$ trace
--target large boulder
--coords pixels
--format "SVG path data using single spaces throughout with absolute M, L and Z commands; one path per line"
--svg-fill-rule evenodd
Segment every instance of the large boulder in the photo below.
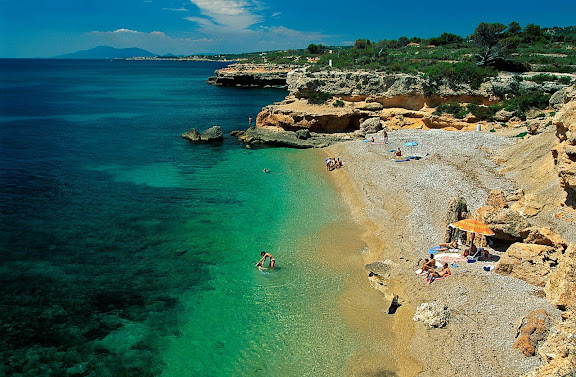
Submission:
M 564 309 L 576 305 L 576 244 L 570 244 L 561 257 L 555 270 L 549 274 L 549 280 L 546 284 L 545 289 L 547 299 L 553 303 L 559 308 Z
M 551 246 L 534 244 L 520 243 L 514 243 L 509 247 L 505 253 L 496 264 L 495 268 L 495 272 L 505 275 L 510 275 L 514 277 L 525 281 L 533 285 L 543 287 L 546 285 L 550 274 L 557 265 L 562 255 L 562 251 Z
M 382 123 L 380 118 L 378 117 L 375 117 L 367 119 L 360 124 L 360 131 L 364 134 L 372 134 L 382 130 Z
M 536 350 L 539 344 L 543 342 L 548 336 L 549 330 L 553 321 L 552 317 L 543 309 L 531 311 L 526 317 L 523 317 L 517 330 L 516 338 L 513 347 L 520 349 L 525 356 L 533 356 L 536 354 Z
M 417 307 L 415 314 L 413 318 L 414 321 L 420 321 L 432 328 L 440 328 L 445 327 L 448 323 L 450 315 L 450 311 L 448 306 L 438 301 L 435 301 L 430 303 L 423 303 Z
M 495 233 L 494 238 L 515 242 L 521 242 L 528 234 L 527 228 L 531 225 L 517 212 L 509 208 L 497 208 L 490 206 L 485 206 L 478 209 L 475 213 L 475 217 L 486 224 Z
M 486 201 L 486 205 L 496 208 L 508 208 L 508 205 L 506 197 L 503 191 L 493 190 L 491 190 L 488 194 Z
M 201 135 L 200 140 L 206 142 L 218 142 L 223 141 L 223 135 L 220 126 L 213 126 L 204 131 Z
M 466 218 L 468 215 L 467 201 L 462 197 L 457 197 L 450 200 L 447 211 L 446 220 L 447 229 L 444 240 L 447 243 L 449 243 L 456 239 L 460 238 L 463 231 L 447 226 L 450 224 Z
M 195 129 L 196 128 L 191 128 L 190 130 L 182 134 L 182 137 L 191 141 L 198 142 L 196 141 L 200 141 L 201 136 L 200 132 Z

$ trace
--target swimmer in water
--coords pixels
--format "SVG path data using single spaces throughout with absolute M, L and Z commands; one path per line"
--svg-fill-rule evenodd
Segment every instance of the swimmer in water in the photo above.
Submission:
M 257 264 L 257 266 L 263 266 L 263 263 L 267 260 L 265 259 L 270 258 L 270 268 L 274 269 L 275 264 L 275 260 L 273 256 L 271 254 L 264 251 L 262 251 L 261 254 L 262 258 L 260 260 Z

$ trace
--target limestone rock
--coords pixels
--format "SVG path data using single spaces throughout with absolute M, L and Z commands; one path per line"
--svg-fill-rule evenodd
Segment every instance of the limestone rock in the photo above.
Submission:
M 517 212 L 521 215 L 525 217 L 531 217 L 535 216 L 542 211 L 544 205 L 541 201 L 536 194 L 532 193 L 524 196 L 519 200 L 514 203 L 511 207 L 512 210 Z
M 420 321 L 432 328 L 440 328 L 445 327 L 448 323 L 450 315 L 450 311 L 448 307 L 444 304 L 438 301 L 436 301 L 429 303 L 423 303 L 417 307 L 415 314 L 413 318 L 414 321 Z
M 523 198 L 524 196 L 524 191 L 523 189 L 519 189 L 515 191 L 506 195 L 506 200 L 509 202 L 513 201 L 517 201 Z
M 495 208 L 490 206 L 486 206 L 478 209 L 475 213 L 475 217 L 490 227 L 495 233 L 494 238 L 515 242 L 522 241 L 527 236 L 528 232 L 526 230 L 530 225 L 520 214 L 510 208 Z
M 554 231 L 549 227 L 527 227 L 528 234 L 524 241 L 526 243 L 530 243 L 551 246 L 557 249 L 564 250 L 567 246 L 566 242 L 561 235 Z
M 552 319 L 544 309 L 539 309 L 531 312 L 525 317 L 521 321 L 520 325 L 517 330 L 516 339 L 513 346 L 516 348 L 520 349 L 525 356 L 531 356 L 535 355 L 538 345 L 548 337 L 549 330 L 552 324 Z
M 548 282 L 546 283 L 545 290 L 547 299 L 558 307 L 564 309 L 576 305 L 576 245 L 570 244 L 561 257 L 555 270 L 550 273 Z
M 556 134 L 558 142 L 551 151 L 553 155 L 560 180 L 561 186 L 568 191 L 568 193 L 574 195 L 576 188 L 576 86 L 572 86 L 571 88 L 564 92 L 564 101 L 566 101 L 554 118 L 553 123 L 556 128 Z
M 370 134 L 375 133 L 383 129 L 381 121 L 379 117 L 374 117 L 366 120 L 360 124 L 360 131 L 361 131 L 365 134 Z
M 462 197 L 457 197 L 450 200 L 447 211 L 446 220 L 447 230 L 444 238 L 444 242 L 449 243 L 456 239 L 460 238 L 463 231 L 447 226 L 450 224 L 466 218 L 468 214 L 467 201 Z
M 486 204 L 492 207 L 497 208 L 507 208 L 508 206 L 507 200 L 505 195 L 503 191 L 491 190 L 488 194 L 488 196 L 486 200 Z
M 237 64 L 232 64 L 227 67 L 215 71 L 215 76 L 208 78 L 207 83 L 218 86 L 239 87 L 286 87 L 287 83 L 287 75 L 289 71 L 293 70 L 296 66 L 275 64 L 247 64 L 239 63 Z
M 505 275 L 510 275 L 536 286 L 545 287 L 550 274 L 557 265 L 562 254 L 562 250 L 555 249 L 554 247 L 544 245 L 521 243 L 514 243 L 508 248 L 506 252 L 495 265 L 495 272 Z
M 206 142 L 219 142 L 223 140 L 223 135 L 220 126 L 213 126 L 204 131 L 200 136 L 200 140 Z
M 200 132 L 198 131 L 194 128 L 193 128 L 188 131 L 182 134 L 182 137 L 192 141 L 200 141 Z
M 514 112 L 512 111 L 508 111 L 504 109 L 500 110 L 495 114 L 494 119 L 495 120 L 499 122 L 508 122 L 514 116 Z
M 296 137 L 299 139 L 303 140 L 307 139 L 311 136 L 309 130 L 305 129 L 301 129 L 301 130 L 296 131 Z
M 544 377 L 573 376 L 576 372 L 576 307 L 571 307 L 567 312 L 563 314 L 563 320 L 554 324 L 550 330 L 548 337 L 545 342 L 538 347 L 537 351 L 537 355 L 542 363 L 541 367 L 530 373 L 525 377 Z

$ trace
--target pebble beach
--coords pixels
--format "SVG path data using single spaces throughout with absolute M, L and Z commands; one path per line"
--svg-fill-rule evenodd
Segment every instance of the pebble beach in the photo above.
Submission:
M 526 357 L 517 349 L 513 348 L 519 319 L 536 309 L 544 309 L 558 319 L 559 311 L 544 298 L 543 290 L 520 280 L 484 270 L 496 263 L 504 251 L 491 250 L 490 258 L 473 263 L 459 263 L 457 267 L 451 267 L 453 275 L 428 285 L 425 277 L 416 274 L 429 248 L 443 242 L 446 229 L 446 212 L 451 199 L 460 196 L 465 197 L 470 213 L 484 204 L 489 190 L 501 190 L 508 193 L 518 189 L 518 183 L 504 175 L 496 161 L 500 152 L 515 145 L 518 138 L 487 132 L 454 132 L 442 130 L 403 130 L 389 131 L 390 144 L 373 144 L 360 141 L 351 141 L 331 146 L 325 150 L 329 156 L 342 158 L 345 167 L 331 172 L 330 176 L 350 208 L 354 219 L 364 230 L 363 237 L 370 251 L 363 255 L 363 263 L 388 260 L 396 264 L 391 283 L 381 291 L 389 300 L 395 292 L 400 295 L 402 305 L 395 315 L 393 327 L 397 376 L 522 376 L 536 368 L 540 363 L 536 357 Z M 439 301 L 450 309 L 449 324 L 443 328 L 432 328 L 412 320 L 416 307 L 424 302 Z M 396 162 L 390 158 L 390 150 L 402 147 L 403 154 L 421 157 L 405 162 Z M 415 141 L 418 145 L 413 147 L 404 147 L 407 142 Z M 380 134 L 366 136 L 374 136 L 376 141 L 383 138 Z M 370 283 L 366 270 L 366 285 Z

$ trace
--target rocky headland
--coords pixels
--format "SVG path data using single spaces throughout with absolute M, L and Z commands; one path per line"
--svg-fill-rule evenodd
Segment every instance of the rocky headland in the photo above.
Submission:
M 536 73 L 515 74 L 503 73 L 475 87 L 467 84 L 444 82 L 431 82 L 422 76 L 405 74 L 391 74 L 369 71 L 312 71 L 308 68 L 297 68 L 286 66 L 263 65 L 259 66 L 237 64 L 216 72 L 219 85 L 244 86 L 260 86 L 261 79 L 252 77 L 259 74 L 272 75 L 283 74 L 289 92 L 285 100 L 264 107 L 256 118 L 256 128 L 248 131 L 248 137 L 240 140 L 250 144 L 269 144 L 303 148 L 321 147 L 352 138 L 363 138 L 368 133 L 383 129 L 390 130 L 405 128 L 461 130 L 473 130 L 477 128 L 500 130 L 505 127 L 524 127 L 533 132 L 549 123 L 550 119 L 537 117 L 541 112 L 529 114 L 526 120 L 522 120 L 514 112 L 503 109 L 497 113 L 492 121 L 481 120 L 470 113 L 460 120 L 449 114 L 435 114 L 434 110 L 439 104 L 453 103 L 476 104 L 482 106 L 493 104 L 507 97 L 507 93 L 528 92 L 539 92 L 553 94 L 565 89 L 566 85 L 551 81 L 539 84 L 528 79 Z M 311 134 L 306 137 L 291 135 L 298 130 L 307 130 Z M 556 94 L 550 101 L 557 105 L 566 99 Z M 313 101 L 318 94 L 328 95 L 321 101 Z M 211 83 L 217 82 L 210 78 Z
M 215 71 L 215 76 L 208 78 L 207 83 L 218 86 L 239 87 L 274 87 L 283 88 L 287 86 L 286 79 L 288 72 L 292 71 L 295 67 L 290 65 L 264 64 L 247 64 L 240 63 L 228 65 L 230 66 Z

